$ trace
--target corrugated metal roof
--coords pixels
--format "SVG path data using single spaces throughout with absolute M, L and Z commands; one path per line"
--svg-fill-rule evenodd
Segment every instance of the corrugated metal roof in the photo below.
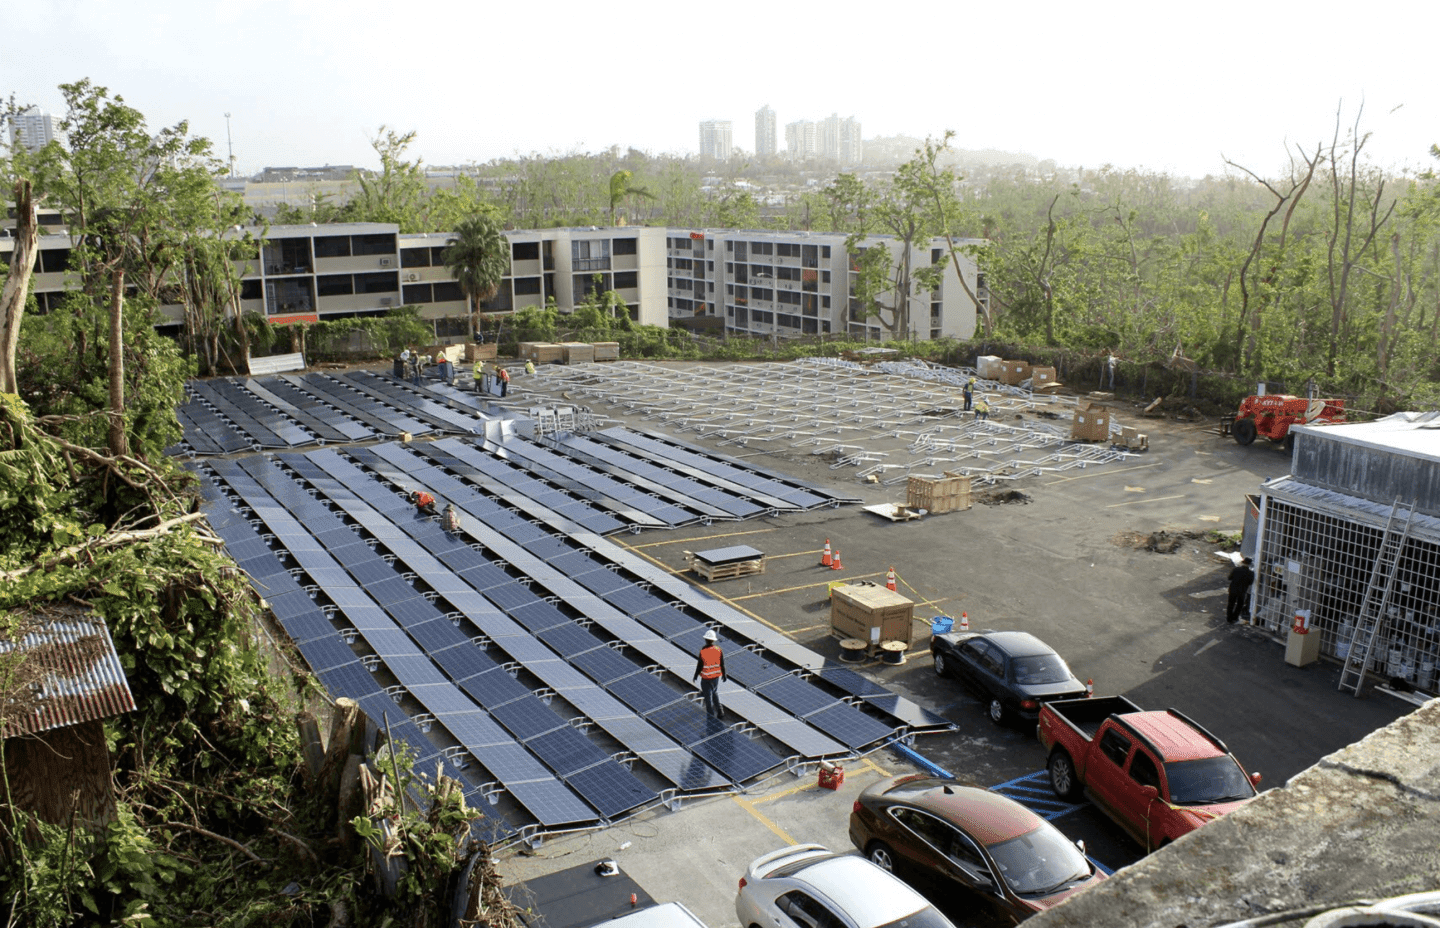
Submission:
M 1262 483 L 1261 491 L 1282 500 L 1344 516 L 1383 529 L 1391 513 L 1392 505 L 1361 498 L 1304 483 L 1289 475 Z M 1412 518 L 1411 537 L 1440 540 L 1440 519 L 1418 512 Z M 1402 501 L 1402 511 L 1406 506 Z
M 1440 412 L 1402 412 L 1369 422 L 1359 422 L 1334 425 L 1294 426 L 1297 431 L 1316 435 L 1328 439 L 1388 451 L 1398 452 L 1440 462 Z
M 42 616 L 17 640 L 0 640 L 0 660 L 19 653 L 22 661 L 12 668 L 12 679 L 30 679 L 30 683 L 17 692 L 9 693 L 3 711 L 5 720 L 0 737 L 8 738 L 23 734 L 31 734 L 113 716 L 136 708 L 106 623 L 99 616 L 75 614 L 60 617 Z

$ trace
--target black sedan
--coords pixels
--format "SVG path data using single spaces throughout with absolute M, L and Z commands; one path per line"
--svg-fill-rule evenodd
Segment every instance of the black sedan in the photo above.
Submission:
M 987 631 L 940 634 L 930 640 L 936 674 L 960 679 L 987 703 L 990 718 L 999 725 L 1015 717 L 1033 721 L 1037 719 L 1041 702 L 1087 696 L 1086 686 L 1073 675 L 1063 659 L 1046 644 L 1028 633 Z

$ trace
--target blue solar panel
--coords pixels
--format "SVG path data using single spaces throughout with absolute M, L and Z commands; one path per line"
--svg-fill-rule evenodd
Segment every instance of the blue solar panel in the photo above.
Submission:
M 770 700 L 798 717 L 804 717 L 836 704 L 837 699 L 793 675 L 787 675 L 755 689 L 756 693 Z
M 861 748 L 878 742 L 895 734 L 896 729 L 866 715 L 856 708 L 847 704 L 839 704 L 806 716 L 805 721 L 853 748 Z
M 540 640 L 562 657 L 568 658 L 604 645 L 603 641 L 589 631 L 566 621 L 564 623 L 538 633 Z M 523 617 L 517 616 L 523 623 Z
M 525 746 L 562 778 L 608 759 L 607 755 L 573 727 L 564 726 L 555 730 L 525 741 Z
M 727 677 L 747 687 L 756 688 L 787 674 L 785 669 L 748 650 L 739 649 L 725 653 L 725 668 Z
M 471 712 L 440 716 L 439 721 L 448 732 L 458 741 L 472 751 L 494 745 L 513 744 L 513 738 L 497 724 L 484 712 L 476 710 Z
M 344 697 L 359 700 L 363 697 L 380 694 L 379 686 L 370 673 L 358 660 L 351 663 L 340 665 L 324 671 L 319 671 L 316 675 L 330 695 L 337 698 Z M 394 712 L 399 712 L 398 707 L 394 707 Z
M 890 693 L 889 691 L 850 668 L 834 663 L 829 663 L 816 675 L 850 695 L 865 696 Z
M 539 600 L 534 600 L 526 604 L 514 606 L 506 606 L 506 611 L 520 624 L 535 635 L 560 626 L 572 625 L 571 620 L 555 606 Z
M 430 656 L 443 668 L 447 675 L 456 680 L 461 680 L 496 669 L 498 665 L 492 658 L 468 641 L 430 652 Z
M 608 684 L 607 689 L 614 695 L 642 715 L 683 698 L 683 694 L 668 686 L 655 675 L 648 673 L 639 673 L 623 677 Z
M 634 663 L 612 648 L 603 648 L 586 652 L 572 658 L 571 663 L 601 685 L 606 685 L 614 680 L 635 672 L 639 669 Z
M 517 740 L 524 741 L 558 728 L 566 723 L 552 710 L 533 695 L 528 695 L 490 709 L 492 716 L 515 736 Z
M 608 760 L 567 777 L 565 781 L 606 818 L 616 817 L 658 799 L 656 792 L 646 786 L 631 773 L 616 762 Z
M 682 790 L 691 791 L 711 790 L 728 788 L 729 782 L 697 755 L 687 750 L 677 748 L 641 754 L 639 760 Z
M 332 636 L 320 638 L 301 644 L 299 648 L 306 661 L 317 674 L 359 660 L 353 652 L 337 633 Z
M 670 704 L 651 713 L 645 718 L 683 745 L 690 746 L 725 729 L 726 725 L 721 721 L 707 715 L 697 703 L 687 700 Z
M 502 668 L 496 668 L 465 679 L 460 682 L 461 688 L 483 706 L 492 710 L 497 707 L 529 695 L 531 692 Z
M 506 784 L 508 792 L 543 826 L 555 828 L 568 825 L 579 825 L 594 822 L 599 818 L 593 809 L 574 795 L 568 787 L 556 780 L 547 779 L 535 781 Z
M 782 760 L 768 749 L 736 732 L 727 730 L 712 736 L 692 746 L 693 751 L 722 774 L 738 784 L 779 766 Z

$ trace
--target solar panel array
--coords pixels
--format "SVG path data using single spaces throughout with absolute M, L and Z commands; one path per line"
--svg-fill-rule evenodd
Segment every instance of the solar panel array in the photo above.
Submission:
M 684 795 L 722 790 L 810 760 L 865 752 L 908 732 L 949 727 L 937 716 L 793 642 L 600 536 L 623 522 L 610 506 L 579 499 L 458 439 L 408 445 L 395 443 L 191 464 L 203 476 L 209 518 L 331 694 L 351 697 L 420 754 L 419 771 L 441 762 L 487 814 L 480 827 L 491 841 L 607 822 Z M 321 389 L 334 399 L 331 427 L 384 415 L 364 404 L 389 390 L 333 379 L 284 378 L 263 388 L 297 409 L 295 392 Z M 723 723 L 705 716 L 689 680 L 707 627 L 719 628 L 729 677 L 720 694 L 733 719 Z M 460 533 L 448 533 L 405 501 L 408 486 L 423 486 L 462 511 Z M 250 417 L 281 438 L 285 433 L 252 413 Z M 215 393 L 236 405 L 228 386 Z

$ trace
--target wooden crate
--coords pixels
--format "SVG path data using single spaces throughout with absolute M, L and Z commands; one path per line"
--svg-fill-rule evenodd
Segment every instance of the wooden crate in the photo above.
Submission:
M 967 476 L 949 475 L 939 478 L 913 476 L 908 479 L 906 507 L 910 509 L 924 509 L 931 513 L 944 513 L 968 509 L 971 505 L 971 478 Z
M 999 380 L 1006 385 L 1017 386 L 1030 377 L 1032 368 L 1028 362 L 1011 360 L 1001 361 L 1001 367 Z
M 1032 367 L 1030 375 L 1032 389 L 1041 390 L 1058 386 L 1057 373 L 1054 367 Z
M 976 367 L 978 378 L 992 380 L 999 380 L 1003 359 L 997 356 L 978 356 L 976 360 Z
M 594 344 L 594 361 L 610 361 L 619 360 L 619 342 L 598 342 Z
M 563 361 L 567 364 L 586 363 L 595 361 L 595 349 L 593 345 L 586 343 L 573 342 L 571 343 L 564 343 L 560 346 L 563 350 Z
M 844 584 L 831 590 L 831 616 L 832 632 L 836 637 L 861 639 L 867 642 L 901 641 L 908 645 L 912 643 L 914 603 L 904 596 L 874 584 Z M 878 637 L 872 633 L 872 629 L 879 629 Z
M 494 342 L 477 344 L 470 342 L 464 344 L 464 361 L 473 362 L 485 360 L 493 360 L 497 358 L 497 346 Z
M 689 568 L 708 582 L 721 581 L 765 573 L 765 556 L 749 560 L 732 562 L 720 565 L 712 565 L 700 559 L 690 552 L 686 552 L 687 560 Z
M 538 364 L 563 362 L 565 353 L 561 344 L 541 342 L 521 342 L 517 348 L 520 359 L 532 361 Z

